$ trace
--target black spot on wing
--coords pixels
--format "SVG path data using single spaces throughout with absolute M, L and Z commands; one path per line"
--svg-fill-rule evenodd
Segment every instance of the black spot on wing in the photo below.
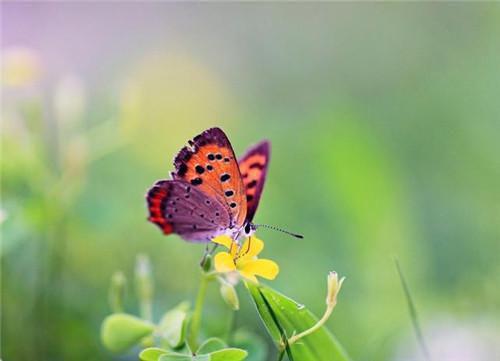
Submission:
M 198 178 L 191 179 L 190 183 L 193 185 L 196 185 L 194 186 L 202 184 L 202 182 L 203 182 L 201 178 L 197 177 Z
M 257 185 L 257 181 L 255 180 L 253 180 L 247 184 L 246 188 L 249 189 L 253 188 Z
M 185 175 L 188 169 L 187 165 L 185 163 L 181 163 L 179 166 L 179 168 L 177 174 L 182 177 L 183 176 Z
M 257 163 L 252 163 L 249 167 L 250 169 L 257 168 L 262 170 L 264 167 L 264 165 L 260 163 L 256 162 Z

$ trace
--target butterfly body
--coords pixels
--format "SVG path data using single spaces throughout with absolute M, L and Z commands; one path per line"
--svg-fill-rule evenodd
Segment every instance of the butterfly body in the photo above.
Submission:
M 270 151 L 269 143 L 265 141 L 252 148 L 238 161 L 227 137 L 220 128 L 210 128 L 192 139 L 177 155 L 174 160 L 175 169 L 170 180 L 161 180 L 155 183 L 146 196 L 149 212 L 149 220 L 160 228 L 167 235 L 174 233 L 188 241 L 199 242 L 208 242 L 213 238 L 220 235 L 227 235 L 236 240 L 255 231 L 252 221 L 261 196 L 266 175 Z

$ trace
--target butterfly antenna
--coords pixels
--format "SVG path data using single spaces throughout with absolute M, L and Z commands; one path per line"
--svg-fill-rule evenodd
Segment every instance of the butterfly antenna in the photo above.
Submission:
M 257 228 L 262 227 L 270 229 L 281 232 L 287 234 L 296 238 L 303 239 L 304 237 L 303 235 L 294 233 L 291 232 L 278 227 L 264 224 L 256 224 L 255 227 Z

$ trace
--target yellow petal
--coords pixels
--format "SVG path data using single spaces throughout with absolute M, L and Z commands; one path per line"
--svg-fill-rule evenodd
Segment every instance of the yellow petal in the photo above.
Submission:
M 246 279 L 254 283 L 258 283 L 258 281 L 256 277 L 252 274 L 250 274 L 240 271 L 241 276 L 242 276 Z
M 239 252 L 239 257 L 242 259 L 248 259 L 252 258 L 256 256 L 263 250 L 264 246 L 264 242 L 256 237 L 255 236 L 251 236 L 245 241 Z
M 226 252 L 221 252 L 217 254 L 216 254 L 214 258 L 215 265 L 214 266 L 216 271 L 219 272 L 229 272 L 233 271 L 237 268 L 236 267 L 230 254 Z
M 220 235 L 222 236 L 218 236 L 212 239 L 212 243 L 213 242 L 217 244 L 222 245 L 229 249 L 231 248 L 231 243 L 232 245 L 233 241 L 229 236 L 225 235 Z
M 247 278 L 250 275 L 256 275 L 271 280 L 275 278 L 279 272 L 279 266 L 273 261 L 265 259 L 259 259 L 255 260 L 250 260 L 244 263 L 239 270 L 242 275 Z

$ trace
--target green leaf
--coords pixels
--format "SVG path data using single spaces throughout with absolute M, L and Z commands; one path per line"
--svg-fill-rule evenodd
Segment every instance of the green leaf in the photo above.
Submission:
M 199 361 L 197 359 L 189 355 L 187 355 L 176 353 L 167 353 L 169 354 L 162 355 L 159 360 L 160 361 L 192 361 L 194 360 Z
M 158 361 L 161 356 L 168 353 L 169 351 L 160 348 L 152 347 L 142 350 L 139 355 L 140 360 L 145 361 Z
M 246 350 L 248 353 L 247 361 L 263 361 L 267 360 L 267 346 L 264 340 L 258 335 L 252 332 L 248 331 L 244 329 L 238 329 L 231 337 L 231 345 Z
M 213 337 L 215 338 L 210 338 L 205 341 L 199 348 L 196 352 L 196 354 L 203 355 L 201 354 L 206 354 L 219 350 L 223 349 L 227 346 L 223 340 Z
M 186 332 L 188 311 L 189 305 L 186 301 L 177 306 L 173 309 L 165 313 L 161 320 L 159 324 L 159 333 L 162 338 L 165 339 L 172 348 L 178 348 L 182 346 L 184 342 Z
M 279 346 L 284 334 L 289 338 L 295 333 L 299 333 L 313 326 L 317 322 L 317 318 L 308 310 L 304 306 L 297 303 L 289 298 L 266 286 L 247 283 L 248 288 L 263 322 L 277 345 Z M 289 358 L 300 361 L 348 361 L 349 357 L 343 348 L 333 335 L 328 331 L 325 326 L 315 332 L 301 339 L 286 350 Z
M 121 313 L 117 313 L 106 317 L 102 324 L 101 331 L 101 339 L 105 347 L 114 352 L 121 352 L 125 351 L 139 342 L 146 336 L 150 335 L 154 330 L 154 324 L 131 315 Z
M 222 350 L 221 350 L 210 353 L 210 361 L 238 361 L 243 360 L 247 357 L 247 352 L 244 350 L 239 349 L 235 348 L 227 348 Z
M 192 361 L 211 361 L 210 355 L 208 354 L 203 355 L 193 356 Z

